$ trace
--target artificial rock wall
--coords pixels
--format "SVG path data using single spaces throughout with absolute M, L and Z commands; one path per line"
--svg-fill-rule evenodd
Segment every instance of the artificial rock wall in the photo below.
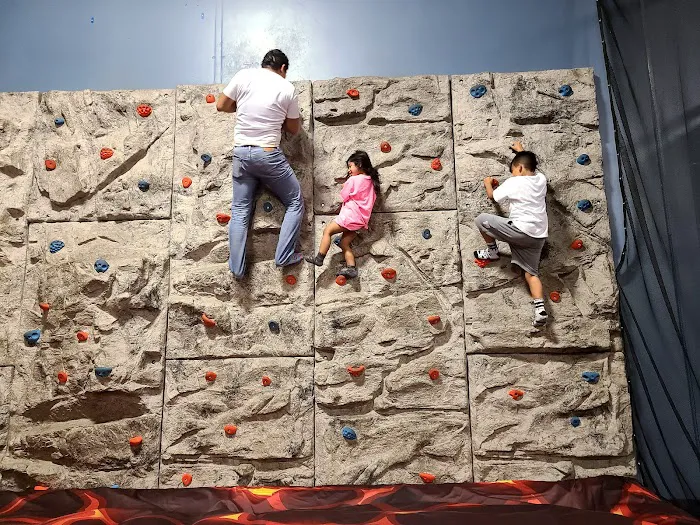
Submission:
M 629 398 L 621 350 L 592 70 L 566 70 L 516 74 L 339 79 L 297 83 L 303 130 L 282 145 L 301 183 L 307 207 L 300 249 L 313 254 L 323 227 L 338 209 L 347 156 L 357 148 L 367 150 L 382 176 L 382 195 L 369 230 L 353 243 L 361 276 L 341 287 L 334 278 L 343 257 L 335 246 L 322 269 L 305 264 L 282 271 L 274 266 L 274 250 L 284 208 L 269 192 L 261 191 L 252 221 L 246 280 L 235 281 L 227 267 L 234 115 L 218 114 L 207 95 L 219 93 L 221 86 L 183 86 L 171 91 L 0 93 L 0 181 L 4 190 L 0 212 L 0 488 L 118 486 L 138 488 L 175 487 L 191 476 L 191 486 L 423 483 L 421 476 L 441 483 L 521 478 L 551 480 L 602 474 L 634 475 Z M 483 177 L 505 177 L 514 139 L 539 153 L 548 180 L 549 242 L 541 267 L 546 292 L 558 292 L 560 301 L 549 300 L 550 324 L 543 330 L 532 329 L 528 291 L 504 258 L 481 269 L 471 254 L 482 243 L 473 223 L 479 212 L 503 212 L 485 198 Z M 381 276 L 386 267 L 397 271 L 394 280 Z

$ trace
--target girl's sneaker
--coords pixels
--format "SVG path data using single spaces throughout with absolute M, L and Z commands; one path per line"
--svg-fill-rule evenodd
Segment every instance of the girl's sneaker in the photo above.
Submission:
M 358 272 L 355 266 L 344 266 L 337 274 L 338 276 L 342 275 L 348 279 L 356 278 L 358 276 Z

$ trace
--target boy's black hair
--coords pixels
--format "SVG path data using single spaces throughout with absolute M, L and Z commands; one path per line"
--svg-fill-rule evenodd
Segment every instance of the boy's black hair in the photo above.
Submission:
M 512 160 L 510 164 L 510 170 L 512 171 L 514 167 L 521 166 L 526 170 L 531 172 L 535 172 L 538 165 L 538 161 L 537 157 L 533 152 L 529 151 L 523 151 L 521 152 L 517 152 L 515 156 Z
M 379 199 L 380 191 L 380 182 L 378 169 L 374 168 L 367 152 L 361 150 L 357 150 L 346 160 L 346 165 L 352 162 L 363 172 L 371 177 L 377 199 Z
M 278 49 L 274 49 L 267 52 L 262 61 L 261 66 L 264 68 L 268 67 L 276 71 L 281 71 L 282 66 L 286 66 L 289 70 L 289 62 L 288 58 L 285 53 Z

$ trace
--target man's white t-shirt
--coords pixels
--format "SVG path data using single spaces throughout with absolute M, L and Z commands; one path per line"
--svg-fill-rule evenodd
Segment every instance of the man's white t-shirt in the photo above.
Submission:
M 236 102 L 236 120 L 234 136 L 234 145 L 239 146 L 248 146 L 275 147 L 279 146 L 281 138 L 281 127 L 286 118 L 295 119 L 300 117 L 297 98 L 293 84 L 268 68 L 243 69 L 238 72 L 224 89 L 223 93 L 228 97 Z
M 512 176 L 498 186 L 493 193 L 493 198 L 497 203 L 508 202 L 510 207 L 510 213 L 509 218 L 515 227 L 533 238 L 546 238 L 548 234 L 548 221 L 546 209 L 546 201 L 547 183 L 545 175 L 539 171 L 534 175 Z

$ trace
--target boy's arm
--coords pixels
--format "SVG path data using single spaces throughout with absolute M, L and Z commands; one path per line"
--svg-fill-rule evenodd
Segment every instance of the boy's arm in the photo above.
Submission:
M 484 180 L 484 185 L 487 195 L 489 199 L 494 200 L 493 194 L 494 190 L 493 185 L 493 178 L 491 177 L 486 177 Z
M 516 153 L 524 151 L 524 148 L 521 142 L 516 140 L 510 148 L 512 151 Z

